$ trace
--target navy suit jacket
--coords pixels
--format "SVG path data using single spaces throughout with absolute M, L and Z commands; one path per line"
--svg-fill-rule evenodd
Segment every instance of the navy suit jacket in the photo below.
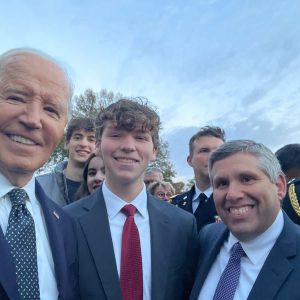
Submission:
M 59 295 L 58 299 L 67 300 L 79 299 L 78 280 L 78 261 L 77 250 L 76 227 L 75 222 L 56 204 L 47 197 L 36 180 L 36 194 L 42 209 L 46 225 L 48 236 L 53 258 L 56 279 Z M 8 299 L 13 300 L 19 300 L 20 298 L 17 290 L 15 269 L 9 247 L 2 230 L 0 228 L 0 299 L 4 300 Z
M 282 231 L 270 252 L 248 296 L 248 300 L 256 300 L 260 299 L 269 300 L 300 300 L 300 291 L 299 287 L 300 279 L 300 227 L 296 225 L 284 214 L 284 226 Z M 198 299 L 199 293 L 210 270 L 222 246 L 229 235 L 229 231 L 223 223 L 209 225 L 202 230 L 199 235 L 200 250 L 199 257 L 200 257 L 198 266 L 197 275 L 190 299 L 194 300 Z
M 188 298 L 194 278 L 196 263 L 195 259 L 197 254 L 196 249 L 197 240 L 196 229 L 196 222 L 193 216 L 161 200 L 159 200 L 148 194 L 147 204 L 149 215 L 151 243 L 151 299 L 160 300 L 180 300 Z M 93 299 L 102 300 L 122 300 L 119 280 L 106 207 L 103 196 L 101 187 L 91 195 L 69 205 L 63 208 L 77 219 L 78 223 L 79 253 L 79 266 L 80 290 L 82 299 L 87 300 Z
M 216 210 L 213 197 L 213 194 L 211 194 L 206 203 L 202 206 L 200 211 L 198 215 L 196 216 L 197 226 L 198 231 L 204 226 L 208 224 L 216 222 L 217 211 Z M 191 213 L 193 213 L 192 204 L 192 200 L 195 193 L 195 186 L 193 186 L 190 190 L 182 194 L 178 195 L 172 199 L 171 203 Z

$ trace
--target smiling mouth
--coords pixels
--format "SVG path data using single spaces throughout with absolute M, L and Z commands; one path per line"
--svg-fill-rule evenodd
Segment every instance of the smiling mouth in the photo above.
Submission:
M 251 209 L 255 206 L 252 205 L 245 205 L 247 206 L 237 207 L 232 207 L 228 209 L 229 213 L 235 216 L 242 216 L 247 214 L 250 210 Z
M 137 163 L 138 161 L 134 159 L 130 158 L 115 158 L 118 162 L 125 163 Z
M 36 143 L 31 140 L 18 135 L 8 135 L 10 139 L 14 141 L 15 142 L 22 144 L 31 145 L 36 145 Z

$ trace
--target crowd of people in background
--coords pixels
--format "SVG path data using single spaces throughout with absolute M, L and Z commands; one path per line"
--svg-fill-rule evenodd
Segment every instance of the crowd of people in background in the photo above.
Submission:
M 274 153 L 263 144 L 248 140 L 225 141 L 225 131 L 217 126 L 203 126 L 188 141 L 187 162 L 194 172 L 194 185 L 184 193 L 176 194 L 173 185 L 165 179 L 162 170 L 155 165 L 159 144 L 160 117 L 147 100 L 123 98 L 105 107 L 101 107 L 95 120 L 85 116 L 68 119 L 72 94 L 72 86 L 66 73 L 59 63 L 45 53 L 31 49 L 14 49 L 0 56 L 0 264 L 0 299 L 25 300 L 50 299 L 148 300 L 213 299 L 296 299 L 300 299 L 298 284 L 300 276 L 300 200 L 300 144 L 286 145 Z M 65 127 L 64 148 L 68 153 L 68 159 L 60 162 L 46 174 L 34 176 L 35 171 L 44 165 L 63 136 Z

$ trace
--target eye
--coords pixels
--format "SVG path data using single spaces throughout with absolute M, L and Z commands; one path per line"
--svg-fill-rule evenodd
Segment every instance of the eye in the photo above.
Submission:
M 215 188 L 223 188 L 228 186 L 228 181 L 224 179 L 217 179 L 217 180 L 213 182 L 214 189 Z
M 83 137 L 81 135 L 75 134 L 72 136 L 73 141 L 74 140 L 79 140 Z
M 58 118 L 60 118 L 60 115 L 56 108 L 55 108 L 51 106 L 46 106 L 45 105 L 44 110 L 50 114 L 52 116 Z
M 95 142 L 96 141 L 95 137 L 88 137 L 88 141 L 91 142 Z
M 248 175 L 243 175 L 241 178 L 241 182 L 247 184 L 252 183 L 252 182 L 254 179 L 252 176 Z
M 199 149 L 198 153 L 201 154 L 209 154 L 210 153 L 210 149 L 208 148 L 203 148 Z
M 11 95 L 7 97 L 7 100 L 12 103 L 16 103 L 18 102 L 22 103 L 26 101 L 22 98 L 22 97 L 14 95 Z
M 139 140 L 144 141 L 148 141 L 149 140 L 149 136 L 144 134 L 138 134 L 137 136 L 136 134 L 136 139 Z
M 89 170 L 88 175 L 88 176 L 92 177 L 96 175 L 96 171 L 94 170 Z

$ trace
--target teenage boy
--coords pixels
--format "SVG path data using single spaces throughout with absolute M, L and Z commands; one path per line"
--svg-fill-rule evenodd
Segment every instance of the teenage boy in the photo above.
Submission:
M 103 184 L 95 193 L 66 207 L 67 211 L 78 220 L 80 291 L 82 299 L 109 299 L 113 300 L 164 299 L 188 299 L 194 272 L 196 243 L 196 221 L 192 214 L 186 212 L 153 197 L 146 190 L 144 182 L 144 173 L 149 163 L 155 160 L 158 147 L 160 121 L 156 112 L 144 102 L 122 99 L 99 112 L 96 122 L 97 153 L 102 157 L 105 166 L 106 176 Z
M 56 165 L 53 172 L 37 176 L 37 180 L 42 186 L 47 195 L 49 195 L 54 201 L 62 206 L 72 203 L 74 200 L 74 195 L 78 189 L 81 183 L 85 163 L 89 157 L 95 150 L 95 124 L 94 119 L 83 117 L 70 119 L 66 132 L 64 149 L 68 152 L 68 161 L 62 161 Z

